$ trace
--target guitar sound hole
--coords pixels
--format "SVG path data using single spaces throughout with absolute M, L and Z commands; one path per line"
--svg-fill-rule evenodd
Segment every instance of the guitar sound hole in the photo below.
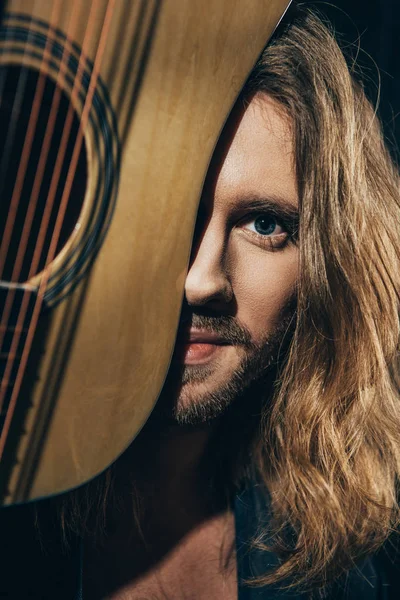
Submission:
M 0 279 L 4 281 L 24 282 L 43 270 L 49 259 L 48 255 L 61 206 L 70 164 L 78 136 L 79 122 L 77 114 L 73 111 L 72 126 L 65 125 L 71 104 L 67 96 L 62 91 L 43 173 L 38 179 L 41 156 L 45 150 L 44 141 L 56 87 L 52 79 L 46 78 L 43 94 L 40 99 L 40 106 L 26 168 L 18 174 L 24 146 L 28 142 L 27 135 L 36 90 L 39 80 L 43 76 L 33 69 L 15 66 L 2 66 L 0 70 L 0 88 L 4 90 L 0 97 L 0 240 L 2 244 L 0 251 Z M 55 256 L 59 253 L 71 235 L 79 217 L 85 194 L 87 178 L 87 161 L 85 144 L 81 143 L 79 157 L 56 246 Z M 53 175 L 56 171 L 56 161 L 61 149 L 63 133 L 65 128 L 69 129 L 68 142 L 60 173 L 57 179 L 56 192 L 53 199 L 50 191 Z M 33 217 L 31 226 L 23 232 L 31 209 Z M 15 210 L 15 219 L 11 229 L 8 219 Z M 16 195 L 16 190 L 22 181 L 21 193 Z M 45 227 L 46 212 L 50 219 Z M 39 194 L 35 194 L 35 188 L 38 184 Z M 20 267 L 15 268 L 23 256 Z M 12 235 L 7 243 L 8 232 Z

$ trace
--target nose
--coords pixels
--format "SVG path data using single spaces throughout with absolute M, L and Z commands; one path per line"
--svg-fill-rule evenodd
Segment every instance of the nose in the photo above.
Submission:
M 226 268 L 227 263 L 224 236 L 223 232 L 219 232 L 217 228 L 212 226 L 212 219 L 193 248 L 191 261 L 185 284 L 185 293 L 187 304 L 194 306 L 204 306 L 208 304 L 212 304 L 227 305 L 233 300 L 233 291 L 229 274 Z

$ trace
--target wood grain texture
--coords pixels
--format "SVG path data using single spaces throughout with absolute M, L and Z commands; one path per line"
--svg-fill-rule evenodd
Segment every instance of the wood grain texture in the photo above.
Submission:
M 16 463 L 11 471 L 4 503 L 18 502 L 57 493 L 79 485 L 102 471 L 124 451 L 148 418 L 163 384 L 174 342 L 199 197 L 209 161 L 224 122 L 248 74 L 287 5 L 287 0 L 171 0 L 158 2 L 117 1 L 101 69 L 101 78 L 108 89 L 117 119 L 122 155 L 117 200 L 111 223 L 94 263 L 79 284 L 74 286 L 66 298 L 51 309 L 44 354 L 24 427 L 25 433 L 18 442 Z M 102 174 L 101 164 L 92 159 L 96 128 L 89 124 L 85 132 L 89 169 L 87 189 L 79 226 L 52 266 L 56 278 L 84 236 L 98 181 Z M 82 48 L 92 3 L 81 2 L 77 31 L 68 32 L 68 22 L 73 3 L 62 2 L 57 25 Z M 31 14 L 35 5 L 35 16 L 49 23 L 54 5 L 53 1 L 16 1 L 6 2 L 5 11 Z M 94 62 L 107 2 L 101 0 L 91 17 L 93 30 L 85 54 Z M 38 286 L 40 275 L 28 283 Z M 82 103 L 76 102 L 76 111 L 82 113 Z

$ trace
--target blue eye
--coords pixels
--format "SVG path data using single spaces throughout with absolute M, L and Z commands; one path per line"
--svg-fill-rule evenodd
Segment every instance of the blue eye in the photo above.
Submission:
M 258 216 L 254 219 L 248 222 L 244 227 L 263 236 L 269 236 L 278 235 L 284 233 L 285 229 L 280 225 L 275 217 L 271 215 L 264 214 Z

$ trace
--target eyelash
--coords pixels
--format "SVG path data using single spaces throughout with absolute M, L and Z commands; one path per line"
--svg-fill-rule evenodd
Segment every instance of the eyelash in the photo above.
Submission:
M 274 250 L 283 248 L 289 243 L 296 243 L 297 239 L 297 228 L 293 220 L 287 217 L 285 218 L 270 211 L 255 211 L 250 213 L 249 213 L 238 222 L 236 226 L 250 236 L 261 246 L 266 249 Z M 277 234 L 264 235 L 246 228 L 244 226 L 256 221 L 260 217 L 265 217 L 274 221 L 280 227 L 285 231 Z

